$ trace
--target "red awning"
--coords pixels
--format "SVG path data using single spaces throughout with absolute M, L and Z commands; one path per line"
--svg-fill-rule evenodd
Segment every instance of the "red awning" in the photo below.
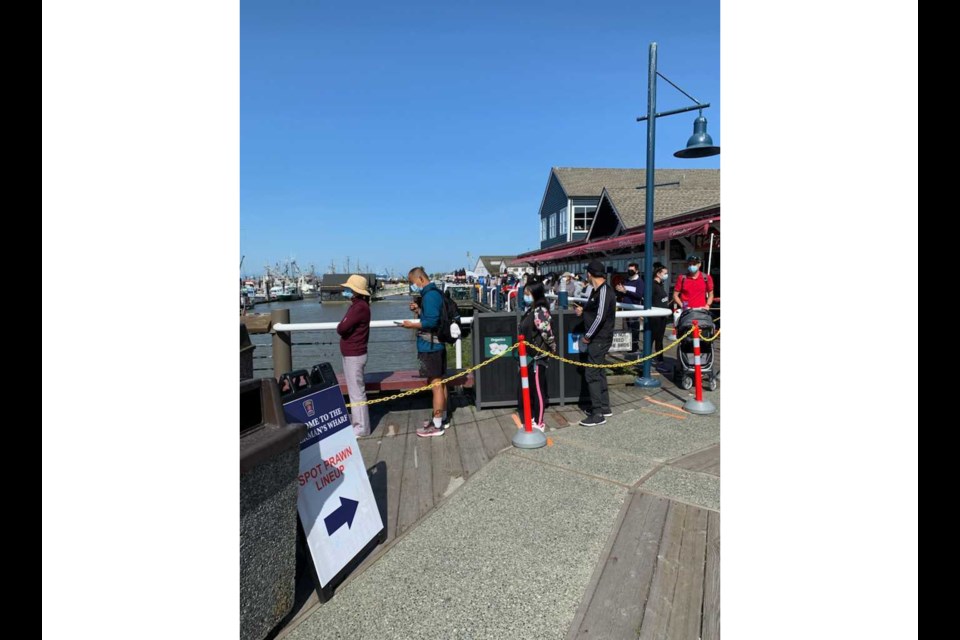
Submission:
M 509 264 L 513 266 L 546 262 L 577 256 L 615 251 L 641 245 L 646 237 L 644 232 L 635 232 L 624 235 L 589 243 L 582 243 L 553 250 L 545 251 L 516 259 Z M 717 216 L 707 220 L 700 220 L 662 228 L 654 230 L 654 241 L 662 241 L 691 235 L 706 228 L 711 223 L 717 222 L 721 219 Z

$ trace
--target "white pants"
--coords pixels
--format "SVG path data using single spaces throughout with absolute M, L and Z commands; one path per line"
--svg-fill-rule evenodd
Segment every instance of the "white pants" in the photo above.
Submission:
M 367 355 L 360 356 L 342 356 L 343 370 L 346 381 L 350 403 L 365 402 L 367 398 L 365 389 L 364 372 Z M 366 405 L 351 409 L 351 421 L 358 435 L 370 435 L 369 407 Z

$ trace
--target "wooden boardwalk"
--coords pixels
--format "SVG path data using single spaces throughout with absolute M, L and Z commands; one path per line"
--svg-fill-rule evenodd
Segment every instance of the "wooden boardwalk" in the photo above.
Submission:
M 583 599 L 568 636 L 568 640 L 638 638 L 642 640 L 717 640 L 720 636 L 720 513 L 645 493 L 641 483 L 625 503 L 613 532 Z M 719 476 L 720 448 L 716 445 L 673 461 L 668 466 Z
M 686 632 L 691 629 L 702 630 L 704 639 L 720 637 L 711 631 L 719 626 L 719 514 L 642 492 L 642 485 L 627 499 L 609 550 L 600 564 L 571 629 L 571 638 L 698 638 Z M 373 491 L 387 529 L 387 541 L 373 550 L 347 578 L 347 583 L 392 546 L 393 542 L 499 453 L 508 447 L 516 428 L 511 409 L 476 410 L 467 395 L 450 393 L 453 427 L 441 437 L 419 439 L 415 429 L 431 416 L 429 397 L 421 395 L 371 407 L 372 436 L 359 439 L 360 451 L 367 466 Z M 320 604 L 308 571 L 299 571 L 294 613 L 275 638 L 281 638 Z M 719 476 L 719 445 L 671 462 L 666 466 Z M 611 401 L 616 412 L 629 408 L 657 413 L 644 398 L 650 393 L 625 385 L 611 387 Z M 550 407 L 545 416 L 548 428 L 561 429 L 575 424 L 585 415 L 575 405 Z M 622 609 L 625 613 L 614 617 L 609 611 Z M 716 614 L 706 605 L 716 601 Z M 671 383 L 665 382 L 664 389 L 675 389 Z M 629 584 L 621 582 L 626 571 Z M 699 563 L 699 582 L 694 574 Z

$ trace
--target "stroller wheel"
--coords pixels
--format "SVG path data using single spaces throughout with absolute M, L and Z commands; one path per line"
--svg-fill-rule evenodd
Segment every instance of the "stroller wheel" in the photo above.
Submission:
M 681 380 L 681 385 L 682 389 L 687 390 L 691 389 L 693 386 L 693 379 L 689 376 L 683 376 Z
M 716 391 L 718 387 L 718 382 L 716 378 L 712 376 L 709 382 L 709 390 L 712 391 Z

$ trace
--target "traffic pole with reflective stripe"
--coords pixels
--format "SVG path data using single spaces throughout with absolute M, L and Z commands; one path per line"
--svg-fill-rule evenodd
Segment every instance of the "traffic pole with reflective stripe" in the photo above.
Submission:
M 698 320 L 693 320 L 693 344 L 695 379 L 695 398 L 687 400 L 684 404 L 683 408 L 688 412 L 700 415 L 707 415 L 715 412 L 716 408 L 711 401 L 703 399 L 702 382 L 702 365 L 700 343 L 700 330 Z
M 518 339 L 518 350 L 520 362 L 520 373 L 524 420 L 524 428 L 517 431 L 512 440 L 514 446 L 520 448 L 531 449 L 543 447 L 547 443 L 545 433 L 532 429 L 532 416 L 527 354 L 524 334 L 519 334 Z

